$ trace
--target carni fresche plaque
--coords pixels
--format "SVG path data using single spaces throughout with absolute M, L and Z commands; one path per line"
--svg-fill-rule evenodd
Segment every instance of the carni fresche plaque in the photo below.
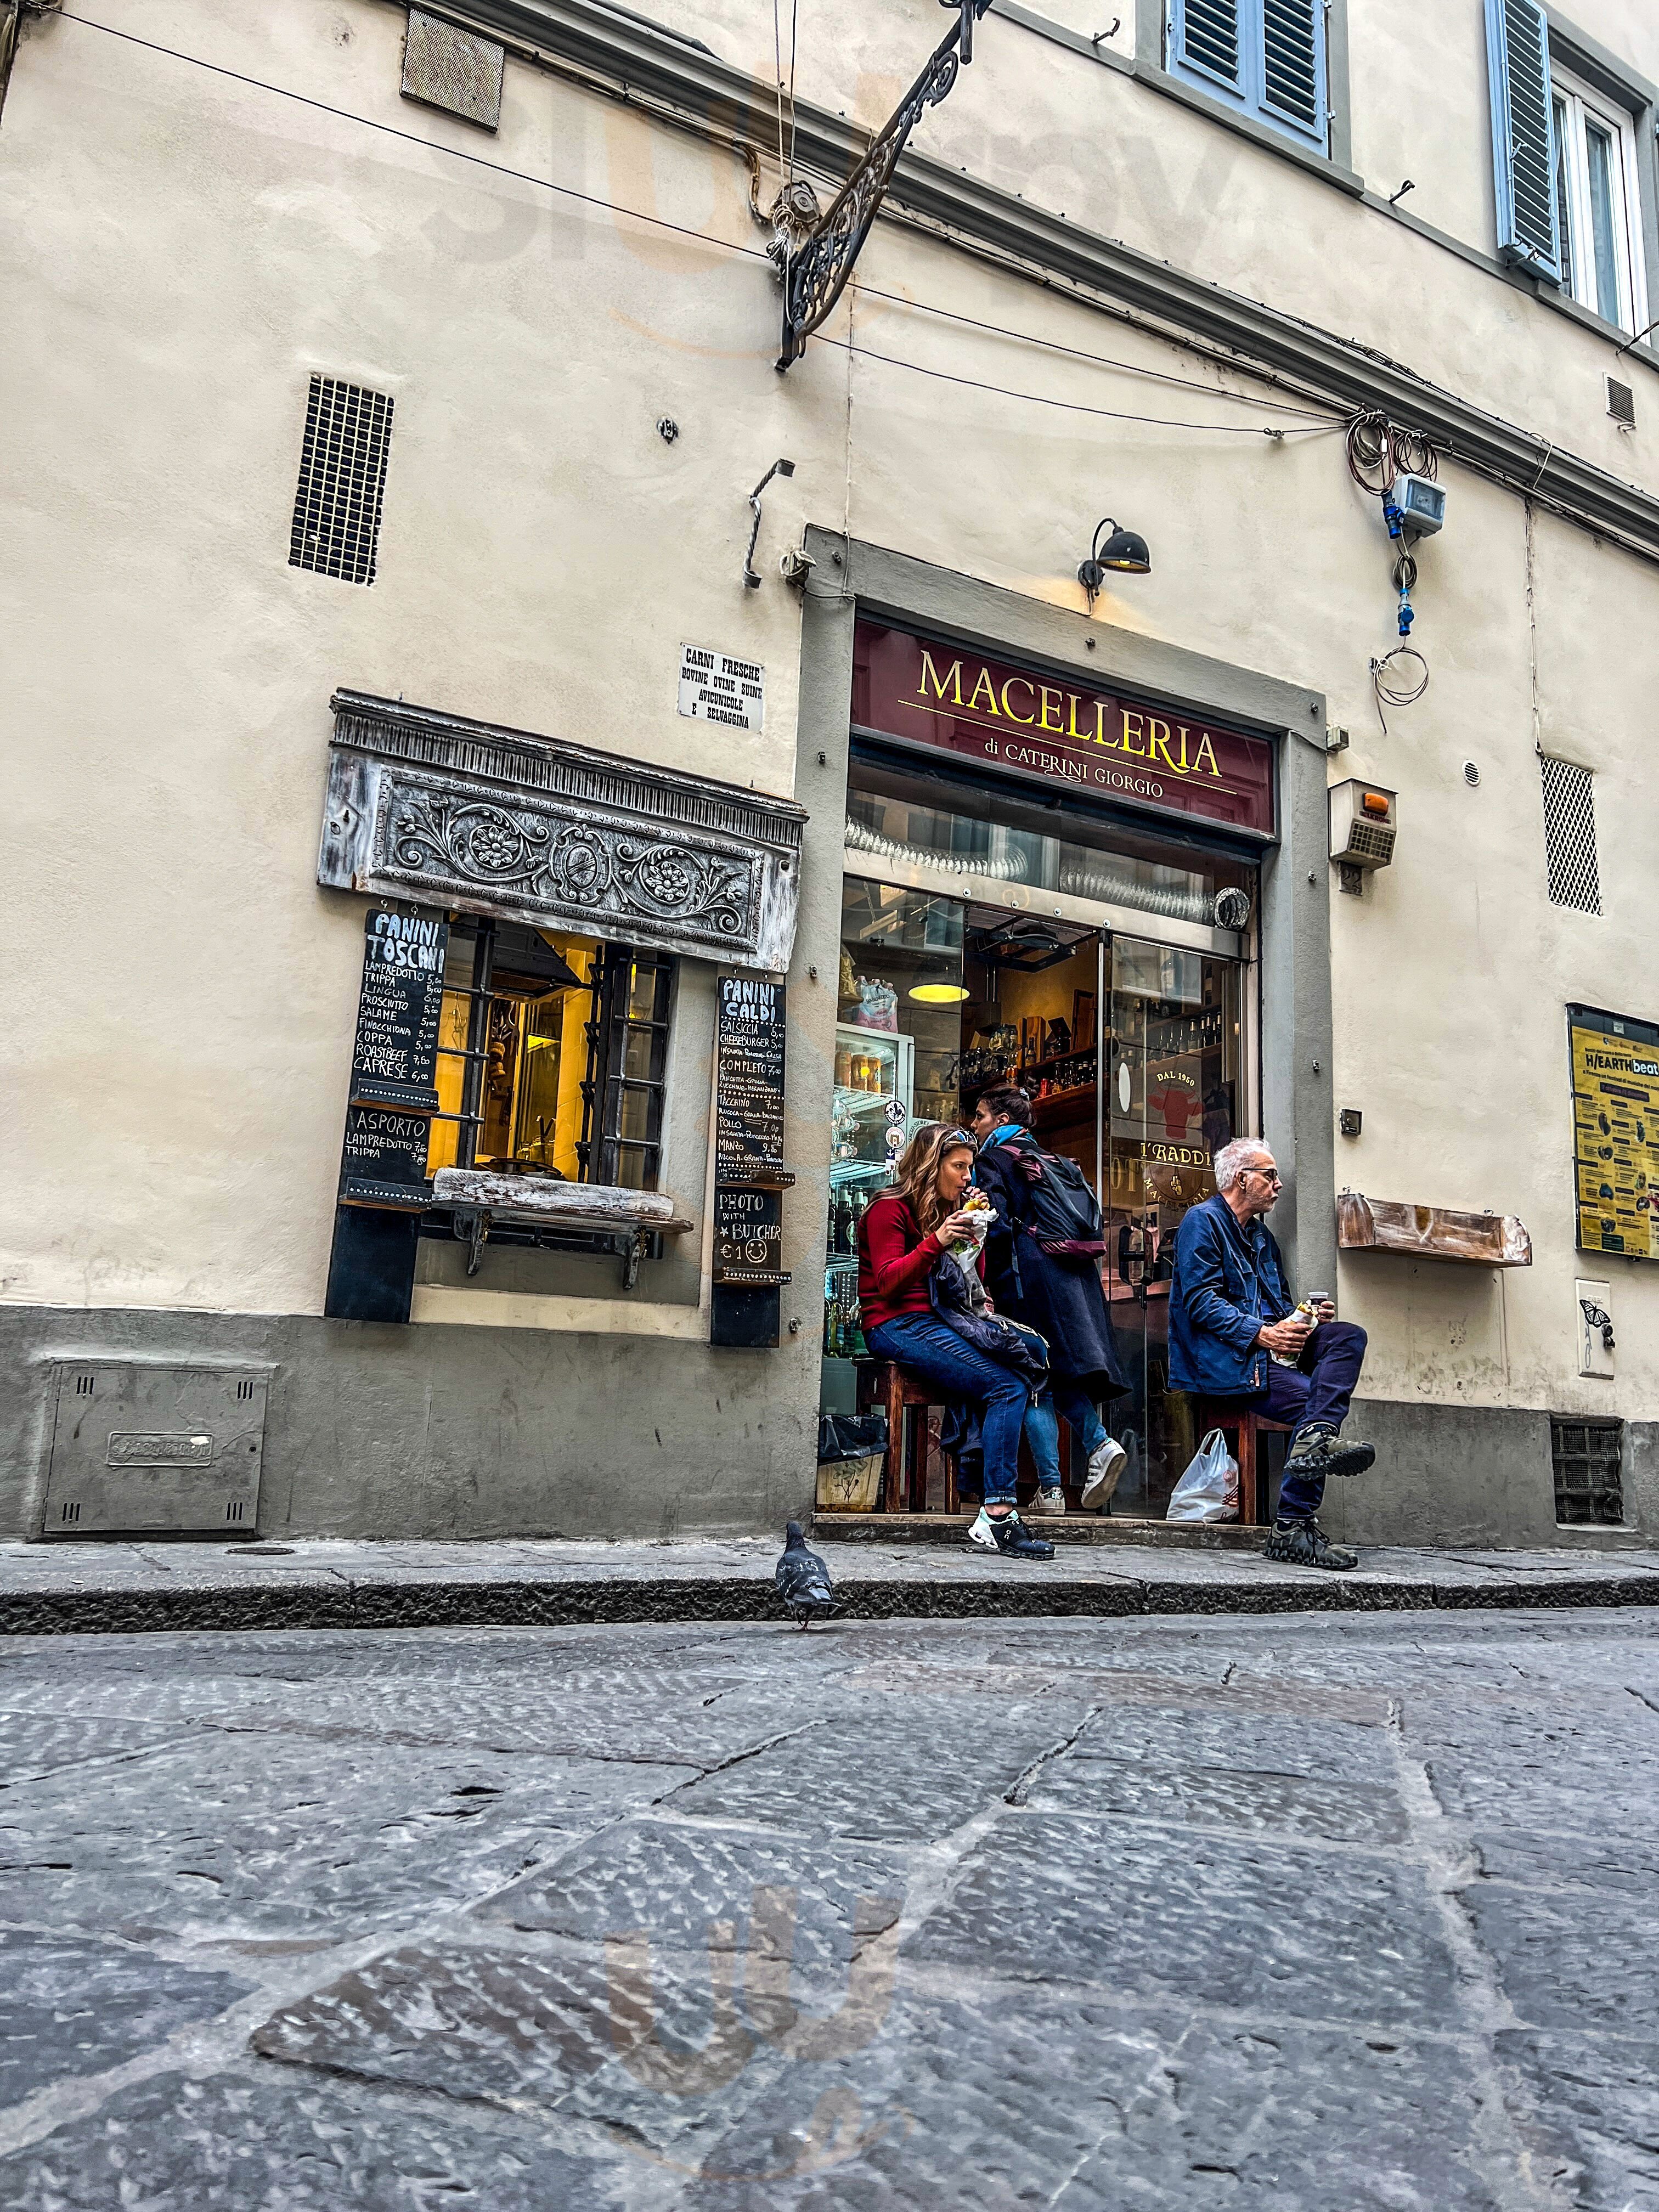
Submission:
M 1581 1249 L 1659 1261 L 1659 1025 L 1571 1004 L 1567 1009 L 1573 1099 L 1578 1245 Z

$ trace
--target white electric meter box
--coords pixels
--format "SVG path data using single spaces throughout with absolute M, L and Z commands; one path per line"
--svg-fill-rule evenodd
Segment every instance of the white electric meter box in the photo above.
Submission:
M 1389 866 L 1394 858 L 1396 830 L 1397 793 L 1373 782 L 1354 779 L 1335 786 L 1329 792 L 1330 855 L 1331 860 L 1370 869 Z
M 1397 475 L 1391 488 L 1390 499 L 1399 510 L 1404 528 L 1416 537 L 1437 533 L 1443 526 L 1446 495 L 1443 487 L 1426 477 L 1410 474 Z

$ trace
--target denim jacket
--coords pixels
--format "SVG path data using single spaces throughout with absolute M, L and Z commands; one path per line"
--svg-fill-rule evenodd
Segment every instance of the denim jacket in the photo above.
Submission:
M 1170 1384 L 1175 1389 L 1222 1399 L 1258 1395 L 1267 1389 L 1268 1354 L 1254 1341 L 1261 1325 L 1283 1318 L 1292 1308 L 1277 1242 L 1261 1219 L 1247 1232 L 1218 1193 L 1188 1210 L 1176 1233 L 1170 1298 L 1169 1328 Z

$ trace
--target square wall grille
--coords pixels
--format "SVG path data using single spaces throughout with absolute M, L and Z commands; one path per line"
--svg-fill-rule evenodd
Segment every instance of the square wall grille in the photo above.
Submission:
M 401 89 L 404 96 L 453 114 L 494 132 L 498 128 L 504 76 L 504 50 L 502 46 L 410 8 Z
M 1574 763 L 1544 756 L 1540 759 L 1549 895 L 1552 902 L 1595 915 L 1601 914 L 1592 776 L 1590 772 Z
M 1562 1525 L 1622 1526 L 1624 1520 L 1621 1483 L 1622 1424 L 1617 1420 L 1581 1420 L 1552 1418 L 1552 1448 L 1557 1523 Z
M 374 582 L 393 407 L 392 397 L 314 374 L 310 381 L 303 448 L 292 523 L 289 564 L 358 585 Z

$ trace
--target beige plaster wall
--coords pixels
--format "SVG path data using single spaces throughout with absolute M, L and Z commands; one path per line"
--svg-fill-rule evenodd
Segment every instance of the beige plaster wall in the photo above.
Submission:
M 409 133 L 684 223 L 750 252 L 720 252 L 62 22 L 27 40 L 0 131 L 0 285 L 15 306 L 8 404 L 14 842 L 4 1300 L 311 1313 L 320 1310 L 360 951 L 361 908 L 313 886 L 331 689 L 357 685 L 787 793 L 793 781 L 799 611 L 775 563 L 808 519 L 1077 610 L 1076 561 L 1106 511 L 1146 532 L 1155 569 L 1102 597 L 1099 618 L 1323 690 L 1354 741 L 1330 772 L 1375 776 L 1401 791 L 1401 857 L 1362 900 L 1334 900 L 1337 1097 L 1366 1114 L 1338 1174 L 1376 1195 L 1521 1212 L 1537 1239 L 1534 1269 L 1507 1276 L 1356 1259 L 1341 1270 L 1344 1309 L 1372 1328 L 1374 1392 L 1651 1414 L 1659 1399 L 1659 1279 L 1615 1262 L 1620 1382 L 1575 1381 L 1566 998 L 1659 1018 L 1649 941 L 1658 810 L 1644 758 L 1659 572 L 1544 516 L 1518 501 L 1449 465 L 1449 526 L 1422 550 L 1419 638 L 1434 672 L 1427 698 L 1379 728 L 1366 663 L 1393 641 L 1386 538 L 1331 429 L 1268 413 L 1246 378 L 894 226 L 872 238 L 849 312 L 787 379 L 774 374 L 776 301 L 731 155 L 515 63 L 495 140 L 398 99 L 401 15 L 374 0 L 248 12 L 222 0 L 179 0 L 167 42 Z M 993 81 L 1018 27 L 991 20 L 975 71 L 926 127 L 929 144 L 1188 265 L 1376 343 L 1631 477 L 1650 465 L 1596 415 L 1604 341 L 1166 100 L 1020 32 L 1018 76 Z M 316 368 L 397 395 L 379 581 L 357 590 L 285 565 L 307 376 Z M 1606 915 L 1564 914 L 1546 898 L 1535 742 L 1596 769 Z M 769 672 L 766 730 L 748 740 L 677 717 L 673 670 L 682 638 L 760 659 Z M 876 116 L 884 74 L 942 19 L 909 0 L 814 48 L 816 96 Z M 1083 362 L 914 313 L 877 291 L 932 301 L 1131 365 Z M 749 486 L 783 453 L 798 474 L 769 490 L 759 593 L 740 586 Z M 709 44 L 768 63 L 758 9 L 731 4 L 701 19 Z M 927 368 L 1109 412 L 1084 414 L 937 380 Z M 1381 10 L 1354 2 L 1357 86 Z M 137 0 L 106 0 L 108 21 L 149 34 Z

